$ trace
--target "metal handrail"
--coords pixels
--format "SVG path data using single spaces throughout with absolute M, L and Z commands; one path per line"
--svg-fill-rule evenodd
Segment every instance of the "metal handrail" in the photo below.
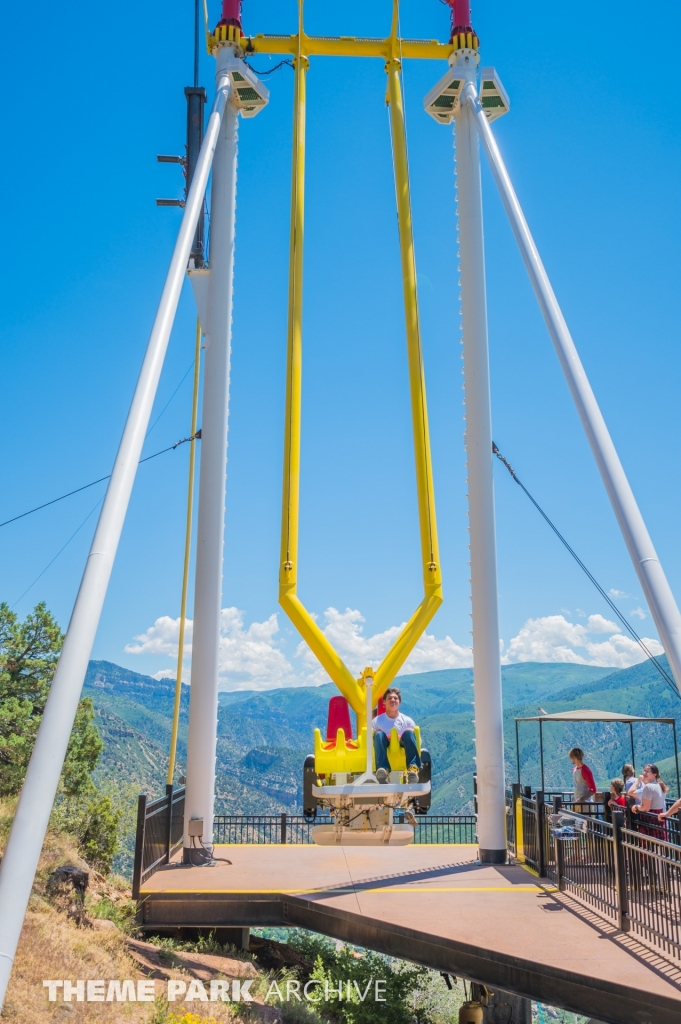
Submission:
M 285 812 L 278 815 L 216 815 L 214 819 L 214 840 L 219 845 L 304 844 L 313 843 L 312 830 L 316 825 L 332 823 L 333 819 L 327 816 L 307 818 L 302 815 L 292 815 Z M 429 815 L 416 818 L 414 843 L 421 845 L 475 844 L 476 819 L 474 815 Z M 398 814 L 397 823 L 404 822 Z
M 678 819 L 674 818 L 659 822 L 657 814 L 611 812 L 609 821 L 592 813 L 582 813 L 561 805 L 559 797 L 553 806 L 546 805 L 540 792 L 533 797 L 520 793 L 519 786 L 514 786 L 507 804 L 507 817 L 515 822 L 512 847 L 515 858 L 554 882 L 561 891 L 568 891 L 624 931 L 634 930 L 657 946 L 681 958 L 681 832 Z
M 146 794 L 141 794 L 138 799 L 138 807 L 132 889 L 133 900 L 138 898 L 141 885 L 164 863 L 169 863 L 172 857 L 182 844 L 184 819 L 185 788 L 177 789 L 172 785 L 167 785 L 165 795 L 149 802 Z
M 185 790 L 168 786 L 165 795 L 150 802 L 145 794 L 139 796 L 133 879 L 133 898 L 138 900 L 141 885 L 163 865 L 169 862 L 182 844 L 184 815 Z M 251 845 L 312 844 L 312 827 L 321 824 L 331 824 L 333 819 L 322 815 L 312 818 L 284 812 L 276 815 L 215 815 L 214 820 L 214 843 L 221 845 Z M 450 844 L 473 845 L 476 841 L 476 815 L 429 815 L 416 818 L 414 843 L 418 845 L 441 845 Z M 404 823 L 399 814 L 396 821 Z

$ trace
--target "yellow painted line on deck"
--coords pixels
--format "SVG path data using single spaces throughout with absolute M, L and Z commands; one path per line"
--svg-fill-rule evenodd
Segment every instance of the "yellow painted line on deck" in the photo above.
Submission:
M 279 893 L 283 895 L 298 894 L 322 895 L 327 894 L 393 893 L 456 892 L 527 892 L 536 893 L 546 891 L 538 886 L 513 886 L 493 887 L 489 886 L 473 887 L 420 887 L 416 888 L 400 887 L 387 887 L 363 888 L 361 882 L 355 887 L 350 887 L 302 889 L 225 889 L 196 889 L 140 890 L 140 895 L 205 894 L 242 894 L 247 895 L 264 894 L 275 894 Z
M 213 844 L 214 848 L 227 849 L 242 848 L 247 847 L 252 850 L 255 849 L 279 849 L 283 848 L 295 850 L 308 849 L 348 849 L 348 847 L 342 846 L 320 846 L 312 842 L 310 843 L 284 843 L 286 844 L 275 843 Z M 463 847 L 472 849 L 477 848 L 478 844 L 462 843 L 437 843 L 417 844 L 410 844 L 409 849 L 432 847 L 442 848 L 444 847 L 459 848 Z M 390 847 L 392 851 L 396 847 Z M 364 847 L 357 847 L 363 849 L 367 849 Z
M 465 887 L 461 886 L 451 887 L 408 887 L 382 887 L 374 889 L 361 889 L 362 892 L 411 893 L 434 892 L 537 892 L 542 890 L 535 886 L 512 886 L 494 887 L 490 886 L 472 887 Z

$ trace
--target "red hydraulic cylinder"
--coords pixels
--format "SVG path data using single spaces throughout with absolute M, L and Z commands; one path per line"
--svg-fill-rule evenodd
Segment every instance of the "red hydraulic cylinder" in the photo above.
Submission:
M 241 15 L 241 0 L 222 0 L 222 14 L 220 24 L 234 25 L 242 28 Z
M 448 0 L 452 10 L 452 35 L 461 32 L 472 32 L 471 16 L 470 9 L 470 0 Z

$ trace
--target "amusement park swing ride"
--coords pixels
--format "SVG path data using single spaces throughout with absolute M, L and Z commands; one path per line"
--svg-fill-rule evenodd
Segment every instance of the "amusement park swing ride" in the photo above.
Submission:
M 472 25 L 469 0 L 445 0 L 452 13 L 448 43 L 399 38 L 398 0 L 394 0 L 391 33 L 386 38 L 312 37 L 304 31 L 303 0 L 298 0 L 298 31 L 292 35 L 244 35 L 240 0 L 222 0 L 222 16 L 206 42 L 216 62 L 215 96 L 203 134 L 204 91 L 195 83 L 188 91 L 187 188 L 183 216 L 152 331 L 0 870 L 0 1004 L 5 992 L 124 522 L 180 295 L 187 273 L 193 289 L 205 348 L 183 859 L 186 864 L 212 864 L 228 412 L 230 371 L 238 120 L 258 116 L 268 105 L 269 91 L 246 61 L 251 54 L 281 55 L 293 62 L 295 82 L 281 549 L 279 562 L 279 603 L 339 690 L 332 698 L 326 735 L 315 732 L 314 751 L 304 763 L 304 811 L 313 818 L 320 807 L 332 813 L 333 823 L 312 829 L 316 845 L 405 845 L 412 841 L 414 815 L 426 813 L 431 801 L 431 759 L 422 746 L 422 768 L 417 783 L 407 777 L 403 751 L 394 732 L 389 747 L 390 781 L 379 783 L 374 772 L 371 715 L 443 601 L 423 368 L 401 76 L 403 59 L 443 60 L 448 67 L 424 99 L 425 113 L 441 125 L 453 125 L 455 142 L 461 319 L 462 318 L 477 771 L 477 839 L 483 865 L 506 863 L 502 709 L 480 143 L 488 160 L 541 310 L 677 684 L 681 681 L 681 617 L 516 196 L 490 124 L 509 111 L 510 101 L 494 68 L 480 67 L 479 41 Z M 370 57 L 384 60 L 398 217 L 424 597 L 378 667 L 368 668 L 356 679 L 297 596 L 307 75 L 313 56 Z M 204 196 L 211 177 L 210 254 L 203 249 Z

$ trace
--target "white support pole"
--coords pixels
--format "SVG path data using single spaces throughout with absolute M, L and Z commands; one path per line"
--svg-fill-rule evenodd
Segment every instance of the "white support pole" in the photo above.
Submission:
M 521 208 L 489 124 L 480 104 L 474 87 L 469 84 L 465 86 L 463 103 L 474 118 L 531 282 L 576 406 L 644 594 L 672 669 L 677 685 L 681 688 L 681 615 L 607 428 Z
M 230 85 L 225 77 L 218 82 L 218 88 L 150 338 L 66 636 L 33 751 L 0 870 L 0 1010 L 3 1003 L 31 889 L 60 776 L 126 513 L 186 270 Z
M 185 805 L 184 858 L 187 863 L 206 859 L 201 851 L 192 853 L 188 824 L 190 819 L 203 819 L 202 844 L 212 846 L 217 731 L 219 659 L 225 514 L 226 473 L 234 261 L 238 125 L 236 107 L 230 102 L 227 106 L 214 159 L 212 176 L 208 300 L 205 349 L 195 587 Z M 217 52 L 218 80 L 226 65 L 235 63 L 232 47 L 223 47 Z
M 467 106 L 461 105 L 455 119 L 455 140 L 465 392 L 468 488 L 475 711 L 475 729 L 478 813 L 477 824 L 480 861 L 504 864 L 506 857 L 503 722 L 497 591 L 497 578 L 487 314 L 479 144 L 473 119 Z M 462 68 L 462 76 L 474 75 L 474 69 Z

